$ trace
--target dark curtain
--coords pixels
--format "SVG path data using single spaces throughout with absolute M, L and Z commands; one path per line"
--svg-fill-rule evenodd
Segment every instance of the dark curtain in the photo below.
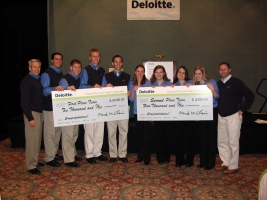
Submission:
M 11 0 L 3 2 L 0 11 L 1 9 L 1 31 L 2 57 L 3 61 L 1 77 L 2 77 L 2 84 L 1 106 L 2 104 L 1 127 L 5 128 L 0 133 L 0 139 L 8 137 L 7 122 L 14 117 L 22 115 L 22 111 L 20 105 L 20 93 L 19 86 L 22 79 L 29 71 L 28 68 L 28 61 L 33 58 L 40 59 L 42 63 L 41 67 L 43 72 L 48 66 L 48 34 L 47 25 L 47 1 L 43 0 L 33 1 L 21 1 Z

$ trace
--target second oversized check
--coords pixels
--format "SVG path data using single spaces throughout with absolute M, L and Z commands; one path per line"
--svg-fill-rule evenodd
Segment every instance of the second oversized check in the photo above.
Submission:
M 53 113 L 54 119 L 54 125 L 55 127 L 72 125 L 109 121 L 125 119 L 129 118 L 128 104 L 127 87 L 125 86 L 120 86 L 116 87 L 95 88 L 87 89 L 77 89 L 76 91 L 66 90 L 61 92 L 57 91 L 52 92 Z
M 205 85 L 193 85 L 188 87 L 184 86 L 166 87 L 146 87 L 140 88 L 136 91 L 137 99 L 137 116 L 139 121 L 146 121 L 150 120 L 159 121 L 192 120 L 213 120 L 213 99 L 212 94 L 209 88 Z

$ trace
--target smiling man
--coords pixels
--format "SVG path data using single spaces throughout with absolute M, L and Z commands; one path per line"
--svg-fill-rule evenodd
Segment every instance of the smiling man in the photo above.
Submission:
M 104 122 L 97 122 L 95 123 L 90 123 L 84 124 L 84 140 L 85 150 L 86 154 L 85 157 L 88 163 L 93 164 L 95 164 L 97 159 L 98 160 L 102 161 L 106 161 L 109 159 L 102 155 L 102 148 L 104 136 Z M 89 57 L 91 63 L 82 70 L 81 75 L 81 80 L 80 87 L 81 89 L 88 88 L 101 88 L 103 77 L 105 75 L 105 71 L 101 66 L 100 68 L 99 64 L 101 57 L 100 51 L 97 49 L 91 49 Z
M 25 153 L 26 167 L 29 173 L 34 174 L 42 174 L 37 168 L 39 166 L 43 166 L 43 163 L 38 163 L 38 157 L 40 150 L 42 134 L 42 124 L 43 120 L 42 119 L 43 97 L 42 93 L 43 89 L 41 84 L 39 80 L 39 76 L 41 68 L 41 61 L 36 59 L 32 59 L 28 62 L 29 66 L 29 74 L 25 76 L 21 82 L 20 86 L 21 96 L 21 105 L 23 112 L 24 116 L 25 132 L 25 138 L 26 142 L 25 149 Z
M 218 145 L 219 155 L 223 163 L 215 168 L 215 169 L 219 171 L 224 171 L 225 174 L 230 174 L 238 172 L 239 148 L 239 144 L 240 132 L 242 121 L 242 115 L 246 110 L 250 108 L 254 100 L 254 94 L 240 79 L 236 78 L 231 75 L 231 68 L 229 63 L 224 62 L 219 65 L 219 72 L 222 79 L 217 82 L 220 93 L 220 98 L 218 101 Z
M 128 160 L 126 156 L 127 152 L 127 143 L 128 125 L 129 119 L 124 119 L 122 120 L 109 121 L 107 122 L 108 136 L 109 146 L 110 162 L 113 163 L 117 161 L 117 157 L 119 157 L 119 160 L 127 164 Z M 113 56 L 112 61 L 113 71 L 108 73 L 104 76 L 102 86 L 105 87 L 123 86 L 127 86 L 129 92 L 129 84 L 131 84 L 132 80 L 130 75 L 122 71 L 123 63 L 123 59 L 120 55 L 117 55 Z M 119 147 L 117 147 L 117 140 L 116 136 L 117 130 L 117 126 L 119 129 Z
M 59 147 L 59 143 L 61 135 L 61 127 L 54 127 L 53 113 L 52 100 L 51 91 L 63 91 L 64 89 L 59 84 L 59 82 L 63 76 L 61 69 L 63 62 L 63 56 L 60 52 L 56 52 L 51 55 L 51 66 L 47 69 L 45 71 L 41 76 L 41 83 L 43 87 L 43 101 L 44 129 L 44 136 L 45 156 L 45 160 L 46 164 L 55 167 L 59 167 L 62 165 L 55 160 L 58 159 L 64 159 L 57 157 L 57 152 Z
M 74 167 L 80 167 L 80 164 L 75 161 L 81 161 L 82 159 L 81 157 L 77 156 L 77 152 L 75 147 L 75 143 L 78 137 L 79 127 L 79 125 L 72 125 L 70 126 L 65 126 L 61 127 L 62 131 L 62 145 L 63 155 L 64 161 L 67 166 Z M 60 80 L 59 85 L 65 90 L 70 90 L 74 91 L 79 88 L 80 84 L 80 76 L 82 65 L 82 63 L 77 59 L 73 59 L 70 63 L 70 71 Z

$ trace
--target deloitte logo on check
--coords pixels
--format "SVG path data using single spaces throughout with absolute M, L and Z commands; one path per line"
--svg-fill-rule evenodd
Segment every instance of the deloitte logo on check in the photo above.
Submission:
M 67 97 L 74 96 L 70 93 L 67 93 L 63 94 L 55 94 L 56 99 L 58 97 Z
M 166 2 L 165 0 L 161 1 L 154 0 L 156 1 L 152 2 L 149 2 L 146 0 L 145 2 L 137 1 L 132 1 L 132 8 L 174 8 L 176 7 L 172 5 L 172 2 Z

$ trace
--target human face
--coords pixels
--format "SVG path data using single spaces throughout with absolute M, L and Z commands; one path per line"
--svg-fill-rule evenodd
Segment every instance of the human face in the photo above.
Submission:
M 194 75 L 194 76 L 197 82 L 198 81 L 202 81 L 203 79 L 203 74 L 201 70 L 195 70 Z
M 39 62 L 33 62 L 31 67 L 29 67 L 29 71 L 35 75 L 38 76 L 40 73 L 41 67 Z
M 185 80 L 185 70 L 182 68 L 180 68 L 177 74 L 178 81 L 179 80 Z
M 139 67 L 135 70 L 135 74 L 138 80 L 141 80 L 143 77 L 145 72 L 144 71 L 143 67 Z
M 57 68 L 61 68 L 63 61 L 62 56 L 60 55 L 55 55 L 53 59 L 52 60 L 52 65 L 56 67 Z
M 154 74 L 156 79 L 159 80 L 163 80 L 163 76 L 166 74 L 162 71 L 164 70 L 160 68 L 158 69 L 154 72 Z
M 91 52 L 90 57 L 89 55 L 89 59 L 90 59 L 92 64 L 96 66 L 99 64 L 100 60 L 100 54 L 97 52 Z
M 231 68 L 230 70 L 226 64 L 222 64 L 221 66 L 220 64 L 219 71 L 219 72 L 222 78 L 226 78 L 231 72 Z
M 113 66 L 115 71 L 117 72 L 121 71 L 121 69 L 123 65 L 122 59 L 119 57 L 115 57 L 113 62 L 112 63 Z
M 81 65 L 77 63 L 74 63 L 71 67 L 70 65 L 70 69 L 72 73 L 76 76 L 78 76 L 81 72 Z

